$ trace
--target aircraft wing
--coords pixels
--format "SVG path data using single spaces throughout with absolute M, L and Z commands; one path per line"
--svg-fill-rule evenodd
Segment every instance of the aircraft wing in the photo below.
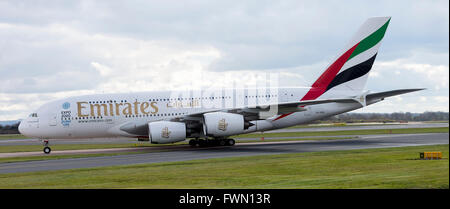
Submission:
M 261 119 L 260 112 L 267 112 L 267 117 L 293 112 L 305 111 L 304 106 L 320 104 L 338 102 L 356 102 L 350 98 L 344 98 L 342 99 L 334 99 L 312 100 L 308 100 L 293 102 L 289 102 L 270 104 L 266 104 L 224 109 L 213 109 L 206 111 L 196 113 L 177 117 L 169 119 L 167 120 L 174 121 L 182 121 L 191 123 L 193 122 L 197 124 L 201 123 L 204 114 L 214 112 L 225 112 L 239 114 L 243 115 L 247 120 L 254 120 Z M 147 122 L 135 123 L 137 122 L 127 122 L 118 126 L 119 130 L 129 133 L 129 134 L 145 136 L 148 132 L 148 127 Z
M 270 104 L 265 104 L 224 109 L 215 109 L 177 117 L 170 119 L 170 121 L 189 121 L 197 123 L 201 123 L 203 114 L 213 112 L 226 112 L 230 113 L 241 114 L 248 120 L 254 120 L 261 119 L 260 112 L 268 112 L 267 117 L 294 112 L 306 111 L 305 110 L 304 106 L 332 103 L 359 103 L 364 106 L 384 100 L 384 98 L 421 90 L 424 89 L 402 89 L 398 90 L 374 93 L 369 94 L 365 93 L 357 96 L 346 98 L 326 99 L 308 100 Z M 146 135 L 148 130 L 147 122 L 137 124 L 134 122 L 128 122 L 119 126 L 119 129 L 130 134 L 141 135 Z M 276 112 L 272 112 L 269 110 L 276 110 Z
M 367 102 L 367 104 L 372 104 L 376 102 L 384 100 L 384 98 L 417 91 L 424 89 L 400 89 L 396 90 L 374 93 L 368 94 L 366 93 L 352 97 L 344 98 L 325 99 L 311 100 L 306 100 L 300 101 L 279 103 L 273 104 L 266 104 L 251 106 L 237 108 L 223 109 L 213 110 L 192 114 L 186 117 L 200 117 L 204 114 L 210 112 L 218 112 L 216 111 L 242 114 L 246 116 L 254 115 L 264 111 L 264 112 L 269 110 L 269 108 L 274 108 L 278 111 L 273 115 L 285 114 L 285 113 L 305 111 L 304 106 L 316 105 L 320 104 L 331 103 L 360 103 L 365 107 Z
M 271 110 L 275 110 L 277 112 L 271 112 L 272 116 L 292 112 L 298 112 L 307 110 L 303 107 L 305 106 L 329 103 L 342 102 L 354 102 L 354 99 L 350 98 L 342 98 L 340 99 L 333 99 L 311 100 L 307 100 L 292 102 L 287 102 L 270 104 L 264 104 L 247 106 L 235 108 L 222 109 L 212 110 L 197 113 L 185 116 L 186 119 L 193 118 L 202 117 L 203 114 L 211 112 L 226 112 L 230 113 L 243 114 L 247 119 L 252 120 L 257 119 L 259 112 L 266 112 Z

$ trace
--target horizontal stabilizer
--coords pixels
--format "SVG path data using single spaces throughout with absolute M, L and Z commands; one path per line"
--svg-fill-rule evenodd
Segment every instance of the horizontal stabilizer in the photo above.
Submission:
M 402 89 L 389 91 L 376 93 L 370 94 L 369 93 L 366 97 L 366 100 L 373 101 L 373 100 L 384 99 L 384 98 L 394 96 L 403 94 L 417 91 L 424 90 L 424 88 L 420 88 L 418 89 Z

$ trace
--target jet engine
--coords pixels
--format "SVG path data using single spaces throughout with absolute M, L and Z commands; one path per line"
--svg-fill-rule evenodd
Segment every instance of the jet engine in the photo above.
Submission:
M 203 126 L 204 134 L 207 136 L 217 137 L 228 136 L 243 133 L 244 129 L 248 128 L 249 124 L 244 121 L 243 115 L 231 113 L 217 112 L 213 112 L 211 113 L 205 113 L 203 116 L 204 122 Z
M 152 122 L 148 123 L 149 135 L 149 139 L 151 143 L 158 144 L 172 143 L 182 141 L 186 139 L 186 127 L 185 123 L 181 122 L 158 121 L 154 122 Z

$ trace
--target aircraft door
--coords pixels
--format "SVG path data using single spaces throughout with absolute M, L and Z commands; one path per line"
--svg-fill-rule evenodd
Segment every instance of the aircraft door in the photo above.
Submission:
M 58 114 L 54 113 L 50 115 L 49 122 L 49 126 L 56 126 L 57 122 L 57 115 Z

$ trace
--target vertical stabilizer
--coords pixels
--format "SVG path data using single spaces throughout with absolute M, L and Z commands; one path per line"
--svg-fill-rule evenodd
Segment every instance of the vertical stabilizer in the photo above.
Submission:
M 368 77 L 368 74 L 371 69 L 374 62 L 383 38 L 391 18 L 389 17 L 375 17 L 373 18 L 369 18 L 359 29 L 347 45 L 344 51 L 339 56 L 325 71 L 313 84 L 311 89 L 301 100 L 313 100 L 328 92 L 335 90 L 341 90 L 353 93 L 362 93 Z

